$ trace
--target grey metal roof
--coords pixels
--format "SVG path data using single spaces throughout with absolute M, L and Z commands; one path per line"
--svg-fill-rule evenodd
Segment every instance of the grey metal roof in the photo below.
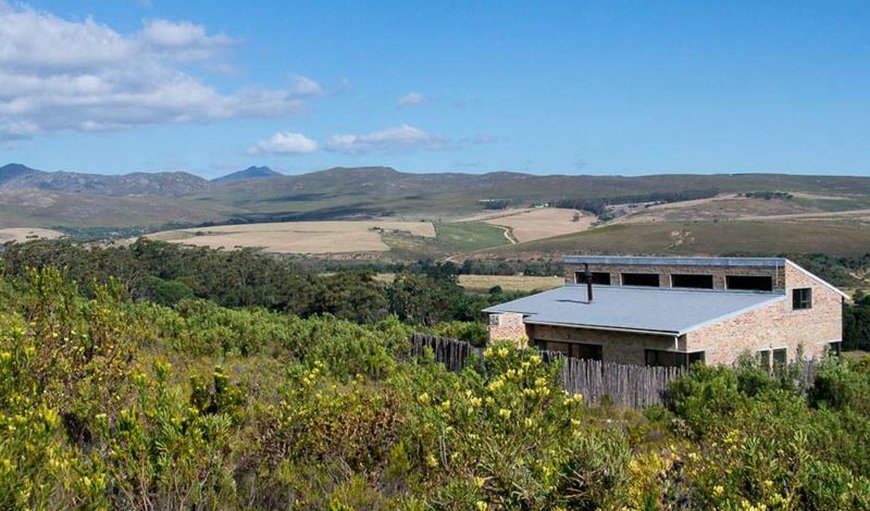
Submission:
M 687 266 L 717 266 L 740 267 L 767 267 L 784 266 L 787 259 L 772 257 L 652 257 L 630 256 L 594 256 L 570 255 L 563 257 L 562 262 L 568 264 L 634 265 L 664 265 Z
M 525 314 L 525 323 L 572 326 L 608 330 L 632 331 L 655 334 L 681 335 L 697 328 L 735 316 L 764 305 L 786 299 L 784 293 L 711 290 L 695 290 L 664 288 L 647 288 L 623 286 L 594 285 L 594 299 L 591 304 L 586 302 L 586 285 L 567 285 L 562 287 L 484 309 L 488 313 L 513 312 Z

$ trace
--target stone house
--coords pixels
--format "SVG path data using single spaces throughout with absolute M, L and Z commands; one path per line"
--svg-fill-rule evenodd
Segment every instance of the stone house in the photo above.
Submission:
M 525 335 L 531 345 L 575 357 L 644 365 L 684 366 L 697 361 L 709 364 L 731 364 L 744 352 L 752 353 L 768 364 L 822 356 L 828 350 L 839 351 L 842 335 L 842 306 L 846 294 L 786 258 L 699 258 L 588 256 L 567 256 L 562 259 L 566 273 L 563 287 L 487 308 L 490 341 L 519 339 Z

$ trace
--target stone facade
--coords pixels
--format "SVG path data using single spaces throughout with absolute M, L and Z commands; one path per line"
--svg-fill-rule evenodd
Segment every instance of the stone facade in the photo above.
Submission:
M 488 333 L 490 342 L 502 341 L 506 340 L 515 341 L 525 338 L 531 339 L 527 326 L 523 320 L 523 315 L 519 313 L 501 313 L 489 315 Z
M 788 262 L 785 269 L 786 292 L 783 300 L 686 333 L 686 346 L 689 351 L 705 351 L 707 364 L 726 364 L 734 362 L 741 353 L 786 348 L 789 362 L 795 359 L 800 347 L 804 358 L 821 357 L 832 342 L 840 342 L 842 338 L 842 295 L 798 267 L 794 263 Z M 799 288 L 812 288 L 812 305 L 809 309 L 793 310 L 792 291 Z
M 599 330 L 558 326 L 525 324 L 521 313 L 491 314 L 489 332 L 491 340 L 515 340 L 526 336 L 532 345 L 540 341 L 548 341 L 600 345 L 602 360 L 644 365 L 646 349 L 682 353 L 703 352 L 706 364 L 729 364 L 735 362 L 742 353 L 786 349 L 787 360 L 792 361 L 802 352 L 804 359 L 822 356 L 832 343 L 840 342 L 842 338 L 842 294 L 790 261 L 784 260 L 784 265 L 773 267 L 721 267 L 678 265 L 673 266 L 607 265 L 590 266 L 590 272 L 610 271 L 613 285 L 619 285 L 621 273 L 659 273 L 662 287 L 669 287 L 671 274 L 694 274 L 713 275 L 714 289 L 724 289 L 726 275 L 770 276 L 773 280 L 775 292 L 783 294 L 781 300 L 702 326 L 678 337 L 608 330 Z M 810 308 L 793 309 L 793 290 L 811 288 L 812 299 Z M 574 283 L 574 272 L 583 271 L 582 265 L 566 266 L 566 280 Z
M 645 353 L 646 349 L 665 350 L 674 350 L 677 346 L 675 337 L 638 334 L 639 333 L 586 329 L 544 325 L 530 325 L 530 332 L 529 339 L 536 343 L 542 341 L 572 342 L 602 345 L 602 361 L 641 365 L 645 365 Z

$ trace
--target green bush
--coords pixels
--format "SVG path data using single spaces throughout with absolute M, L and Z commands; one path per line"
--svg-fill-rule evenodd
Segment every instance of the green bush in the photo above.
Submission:
M 809 389 L 801 388 L 790 368 L 771 375 L 749 359 L 736 368 L 697 366 L 670 386 L 672 405 L 639 412 L 585 405 L 581 396 L 569 395 L 560 387 L 560 363 L 545 364 L 534 350 L 520 350 L 508 343 L 490 346 L 458 373 L 448 371 L 429 353 L 411 358 L 409 340 L 413 328 L 393 317 L 362 325 L 328 315 L 304 318 L 258 308 L 228 309 L 202 299 L 183 299 L 171 307 L 129 297 L 114 279 L 80 286 L 61 271 L 45 268 L 0 284 L 0 509 L 381 509 L 394 510 L 453 509 L 491 510 L 628 509 L 818 510 L 870 508 L 870 418 L 868 414 L 870 364 L 827 360 Z M 433 325 L 435 331 L 460 337 L 467 324 Z

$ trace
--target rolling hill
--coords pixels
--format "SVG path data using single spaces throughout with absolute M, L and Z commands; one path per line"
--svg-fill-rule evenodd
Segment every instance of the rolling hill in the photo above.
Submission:
M 847 236 L 850 231 L 868 232 L 862 211 L 870 209 L 870 177 L 752 174 L 615 176 L 536 175 L 510 172 L 479 174 L 445 173 L 404 173 L 389 167 L 334 168 L 300 175 L 282 175 L 266 167 L 252 167 L 209 181 L 185 172 L 136 173 L 110 176 L 71 172 L 44 172 L 17 163 L 0 167 L 0 227 L 58 228 L 67 232 L 146 232 L 168 227 L 291 221 L 352 220 L 391 217 L 399 221 L 432 221 L 441 237 L 434 241 L 393 235 L 384 238 L 394 254 L 434 256 L 476 251 L 496 257 L 535 257 L 570 251 L 673 253 L 777 252 L 782 250 L 823 251 L 828 247 L 838 253 L 856 253 L 870 246 L 862 234 Z M 534 225 L 485 226 L 479 223 L 459 221 L 487 210 L 529 208 L 538 204 L 590 211 L 606 221 L 588 230 L 555 237 L 536 236 L 512 238 L 512 229 L 534 229 Z

